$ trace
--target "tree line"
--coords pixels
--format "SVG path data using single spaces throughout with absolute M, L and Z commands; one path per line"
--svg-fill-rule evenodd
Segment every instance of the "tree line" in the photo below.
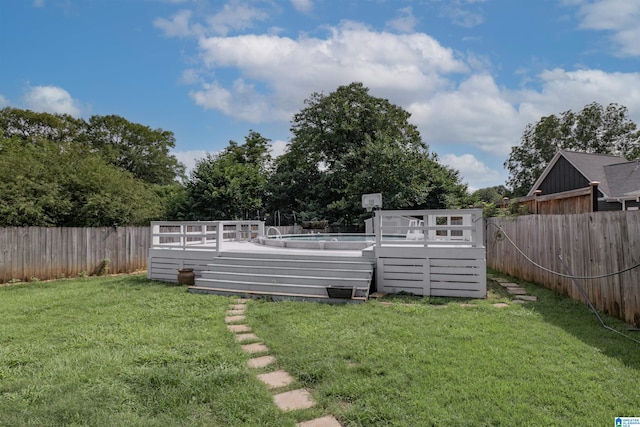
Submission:
M 431 209 L 466 207 L 473 204 L 499 205 L 505 196 L 511 197 L 525 195 L 558 149 L 622 155 L 629 159 L 640 157 L 640 132 L 629 118 L 627 108 L 613 103 L 605 107 L 593 102 L 577 113 L 571 111 L 545 117 L 526 127 L 519 145 L 514 146 L 504 166 L 510 172 L 507 185 L 480 189 L 470 194 L 458 171 L 443 165 L 422 139 L 415 125 L 409 123 L 410 113 L 384 99 L 372 96 L 362 83 L 352 83 L 329 93 L 312 93 L 291 122 L 291 139 L 284 154 L 274 159 L 270 153 L 270 140 L 251 129 L 242 144 L 231 140 L 225 149 L 197 161 L 189 176 L 185 176 L 185 168 L 170 151 L 176 146 L 173 132 L 131 122 L 117 115 L 95 116 L 85 120 L 62 114 L 39 113 L 8 107 L 0 110 L 0 226 L 92 226 L 145 225 L 154 220 L 272 219 L 271 213 L 280 212 L 282 224 L 310 220 L 326 220 L 334 227 L 349 230 L 362 225 L 364 219 L 370 216 L 360 205 L 362 193 L 382 193 L 385 209 Z

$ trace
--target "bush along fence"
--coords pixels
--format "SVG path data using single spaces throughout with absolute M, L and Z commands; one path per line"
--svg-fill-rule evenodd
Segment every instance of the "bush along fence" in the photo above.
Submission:
M 561 294 L 584 301 L 576 282 L 584 288 L 586 294 L 596 308 L 630 323 L 640 327 L 640 211 L 621 211 L 617 212 L 595 212 L 572 215 L 526 215 L 514 219 L 492 218 L 487 221 L 487 265 L 491 268 L 520 279 L 540 284 Z M 554 273 L 573 276 L 574 280 Z
M 150 243 L 149 227 L 52 228 L 42 227 L 10 227 L 0 229 L 0 283 L 56 279 L 58 278 L 133 272 L 146 269 Z

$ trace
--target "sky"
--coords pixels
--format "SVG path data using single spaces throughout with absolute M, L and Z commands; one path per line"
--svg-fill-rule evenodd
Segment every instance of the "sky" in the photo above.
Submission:
M 545 116 L 579 110 L 591 103 L 626 105 L 630 119 L 640 125 L 640 0 L 128 0 L 0 0 L 0 106 L 66 114 L 87 119 L 93 115 L 118 115 L 139 124 L 174 132 L 177 141 L 173 154 L 190 168 L 207 154 L 222 151 L 231 140 L 242 143 L 252 129 L 272 141 L 272 153 L 279 156 L 286 148 L 292 116 L 304 107 L 304 101 L 314 92 L 329 94 L 342 85 L 361 81 L 373 96 L 387 99 L 411 113 L 410 121 L 418 127 L 422 138 L 443 163 L 458 170 L 471 190 L 505 184 L 508 174 L 503 166 L 513 146 L 519 145 L 525 127 Z

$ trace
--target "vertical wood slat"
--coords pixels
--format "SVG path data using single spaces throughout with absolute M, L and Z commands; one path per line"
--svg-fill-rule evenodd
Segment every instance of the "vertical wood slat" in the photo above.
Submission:
M 572 215 L 536 215 L 522 216 L 515 219 L 492 218 L 487 221 L 487 263 L 489 267 L 521 279 L 540 284 L 557 292 L 579 300 L 584 300 L 570 278 L 563 278 L 536 267 L 519 254 L 504 237 L 499 238 L 498 225 L 513 240 L 518 247 L 534 261 L 551 270 L 561 273 L 566 273 L 557 255 L 562 255 L 574 276 L 590 277 L 613 273 L 640 263 L 640 212 L 636 211 L 595 212 Z M 598 309 L 620 318 L 629 323 L 640 326 L 640 267 L 627 272 L 598 279 L 578 279 L 592 302 Z
M 150 243 L 149 238 L 149 227 L 64 228 L 36 227 L 9 227 L 0 229 L 0 284 L 13 280 L 27 281 L 33 278 L 46 280 L 64 277 L 75 277 L 84 272 L 91 274 L 98 272 L 101 262 L 108 257 L 111 261 L 110 273 L 128 273 L 146 269 Z

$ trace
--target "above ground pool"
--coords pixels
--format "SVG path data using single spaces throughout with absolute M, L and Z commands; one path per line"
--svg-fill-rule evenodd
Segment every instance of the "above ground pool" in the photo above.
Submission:
M 260 236 L 258 239 L 258 243 L 270 246 L 287 248 L 310 249 L 345 250 L 359 250 L 371 246 L 375 243 L 375 235 L 371 234 L 346 234 L 319 233 L 315 234 L 298 234 L 282 235 Z M 391 239 L 405 239 L 405 236 L 384 236 L 384 240 Z

